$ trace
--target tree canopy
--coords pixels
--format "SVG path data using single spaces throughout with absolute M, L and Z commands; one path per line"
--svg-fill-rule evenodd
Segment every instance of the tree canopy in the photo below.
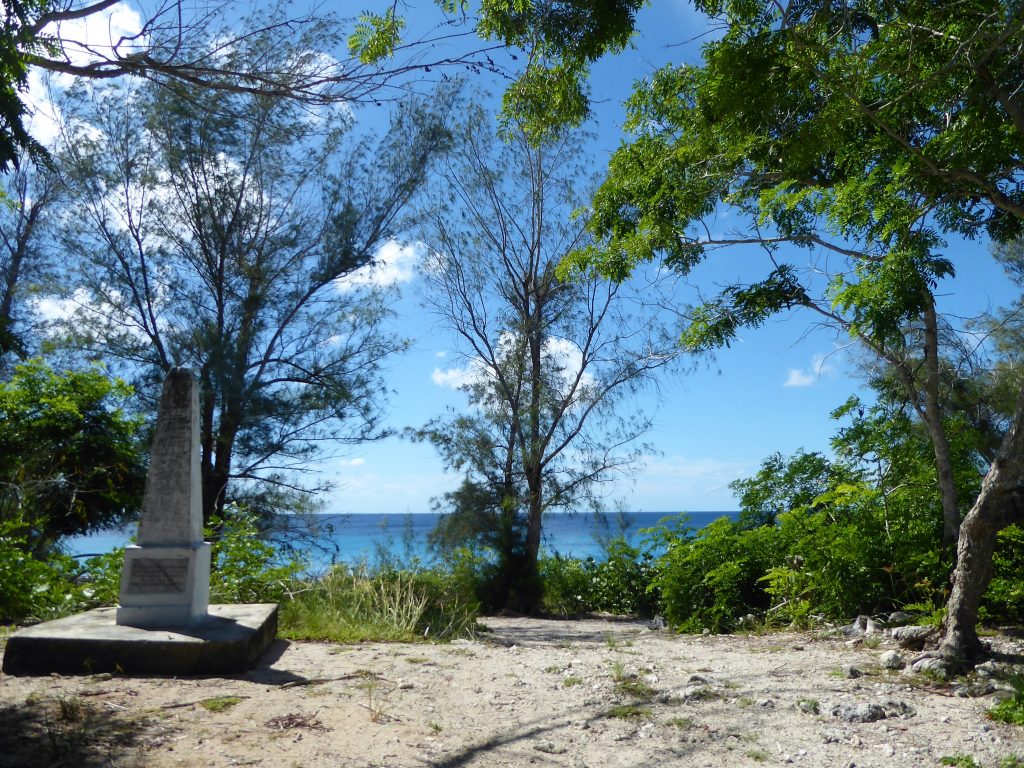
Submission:
M 466 367 L 459 373 L 470 407 L 431 422 L 418 434 L 434 443 L 447 466 L 464 472 L 465 483 L 439 505 L 455 514 L 448 521 L 497 552 L 505 585 L 493 599 L 516 610 L 534 611 L 539 605 L 537 566 L 544 514 L 552 510 L 576 511 L 600 502 L 600 483 L 637 463 L 639 438 L 649 425 L 645 417 L 630 412 L 628 397 L 677 356 L 679 349 L 652 307 L 628 287 L 593 278 L 562 282 L 555 275 L 559 261 L 586 240 L 584 221 L 570 219 L 587 186 L 578 134 L 570 132 L 535 146 L 527 130 L 497 142 L 489 113 L 471 110 L 443 167 L 440 198 L 423 237 L 432 249 L 425 268 L 428 304 L 451 331 Z
M 765 275 L 753 283 L 731 285 L 693 309 L 684 341 L 693 350 L 728 345 L 742 327 L 759 325 L 775 313 L 803 305 L 837 322 L 892 363 L 906 362 L 907 326 L 923 326 L 931 386 L 915 399 L 932 434 L 949 519 L 957 514 L 948 445 L 935 385 L 939 378 L 934 287 L 954 270 L 941 251 L 950 233 L 1005 242 L 1020 237 L 1024 223 L 1024 189 L 1021 185 L 1024 118 L 1019 92 L 1024 72 L 1024 7 L 1005 0 L 960 0 L 941 4 L 922 0 L 793 0 L 787 3 L 707 0 L 696 5 L 723 23 L 723 35 L 705 45 L 701 65 L 668 66 L 638 85 L 629 103 L 631 140 L 614 153 L 606 180 L 593 200 L 592 230 L 598 242 L 578 252 L 564 269 L 593 269 L 620 281 L 642 262 L 659 259 L 686 274 L 718 247 L 748 243 L 760 245 L 767 255 Z M 1023 469 L 1024 396 L 1021 392 L 1011 426 L 958 541 L 960 554 L 944 648 L 949 659 L 961 660 L 979 649 L 974 624 L 990 558 L 993 532 L 1024 513 L 1012 490 Z M 830 266 L 828 286 L 816 296 L 795 260 L 802 248 Z M 741 228 L 720 236 L 708 220 L 725 207 L 741 214 Z
M 401 232 L 404 210 L 449 136 L 441 118 L 423 104 L 396 112 L 390 132 L 377 143 L 352 139 L 347 112 L 332 109 L 310 114 L 292 101 L 249 94 L 216 95 L 208 91 L 113 87 L 83 91 L 59 157 L 78 216 L 62 219 L 61 245 L 67 255 L 65 289 L 76 292 L 77 304 L 63 325 L 63 342 L 90 355 L 98 355 L 136 382 L 146 398 L 172 365 L 190 365 L 200 377 L 204 513 L 208 519 L 222 509 L 229 493 L 236 499 L 254 494 L 265 511 L 294 503 L 307 489 L 296 479 L 323 448 L 378 438 L 388 431 L 381 425 L 382 362 L 404 344 L 383 327 L 389 313 L 385 293 L 350 279 L 354 272 L 373 263 L 379 249 Z
M 18 366 L 9 380 L 0 383 L 0 525 L 25 537 L 33 553 L 43 557 L 60 538 L 118 525 L 136 515 L 142 499 L 145 472 L 140 443 L 142 420 L 127 408 L 132 392 L 128 386 L 95 369 L 57 373 L 37 359 Z

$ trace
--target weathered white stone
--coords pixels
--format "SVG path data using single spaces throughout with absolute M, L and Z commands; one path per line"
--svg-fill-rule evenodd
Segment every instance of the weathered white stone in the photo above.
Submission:
M 209 597 L 210 545 L 202 541 L 202 508 L 199 439 L 199 414 L 198 383 L 190 369 L 175 368 L 166 377 L 161 397 L 136 546 L 127 547 L 116 620 L 119 625 L 143 628 L 194 625 L 206 619 Z
M 904 668 L 904 661 L 901 655 L 896 650 L 889 650 L 880 655 L 880 663 L 884 668 L 892 670 L 898 670 Z
M 925 657 L 912 662 L 911 671 L 921 674 L 930 674 L 942 680 L 948 680 L 951 676 L 950 667 L 943 658 Z

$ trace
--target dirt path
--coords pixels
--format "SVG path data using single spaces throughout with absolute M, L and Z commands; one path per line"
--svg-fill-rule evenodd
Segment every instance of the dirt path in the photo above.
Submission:
M 755 636 L 680 636 L 648 629 L 642 622 L 598 620 L 570 621 L 488 618 L 489 633 L 478 640 L 443 645 L 275 643 L 261 665 L 247 675 L 232 678 L 180 679 L 96 677 L 0 678 L 0 766 L 252 766 L 380 768 L 535 766 L 742 766 L 791 762 L 807 766 L 915 768 L 938 765 L 943 756 L 969 755 L 985 768 L 994 768 L 1008 755 L 1024 756 L 1024 728 L 993 723 L 984 716 L 993 696 L 967 697 L 915 675 L 882 669 L 880 655 L 894 646 L 884 642 L 875 649 L 793 632 Z M 1024 642 L 999 637 L 996 648 L 1021 660 Z M 870 723 L 848 720 L 881 716 Z

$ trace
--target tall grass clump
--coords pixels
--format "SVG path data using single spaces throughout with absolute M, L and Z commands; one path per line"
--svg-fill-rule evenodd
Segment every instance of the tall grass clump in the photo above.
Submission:
M 445 640 L 472 634 L 476 624 L 477 604 L 450 574 L 440 571 L 415 571 L 390 569 L 372 570 L 366 566 L 337 565 L 321 576 L 304 582 L 281 606 L 280 623 L 282 635 L 291 639 L 314 640 L 330 640 L 335 642 Z

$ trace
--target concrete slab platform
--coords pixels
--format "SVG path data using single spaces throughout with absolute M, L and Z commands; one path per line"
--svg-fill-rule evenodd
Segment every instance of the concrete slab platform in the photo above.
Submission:
M 154 675 L 187 676 L 237 674 L 252 668 L 277 635 L 277 604 L 247 604 L 242 605 L 209 605 L 209 617 L 197 626 L 147 629 L 116 625 L 116 608 L 102 608 L 21 629 L 8 638 L 3 657 L 3 673 L 14 675 L 117 673 L 127 675 Z

